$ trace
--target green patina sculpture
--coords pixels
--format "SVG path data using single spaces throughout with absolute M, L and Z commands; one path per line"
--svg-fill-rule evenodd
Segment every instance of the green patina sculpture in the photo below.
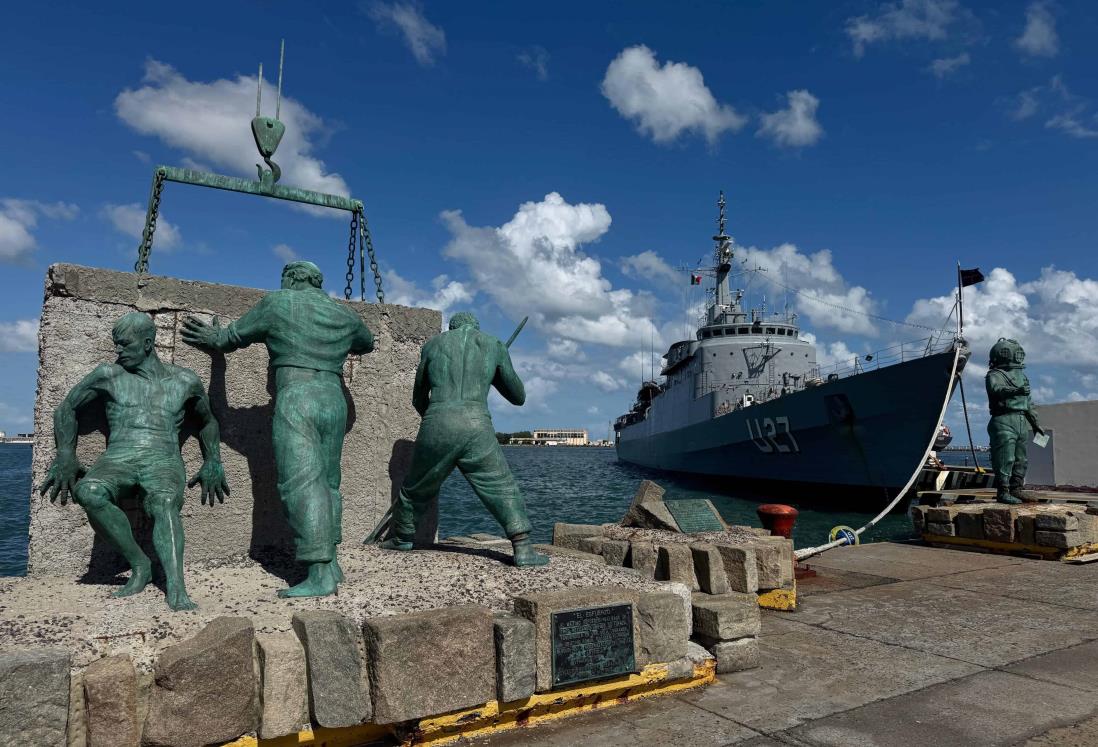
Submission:
M 521 406 L 525 400 L 524 386 L 514 369 L 506 346 L 500 340 L 479 330 L 479 324 L 473 314 L 462 312 L 451 317 L 448 330 L 427 341 L 422 351 L 414 385 L 413 405 L 423 418 L 415 444 L 411 465 L 393 509 L 392 536 L 380 545 L 386 549 L 410 550 L 418 521 L 428 506 L 434 501 L 443 482 L 456 466 L 512 541 L 516 566 L 546 565 L 550 558 L 534 551 L 529 536 L 531 527 L 521 494 L 495 436 L 495 431 L 487 406 L 487 396 L 492 385 L 510 402 Z
M 991 349 L 989 367 L 985 380 L 991 418 L 988 425 L 992 463 L 998 502 L 1010 504 L 1034 501 L 1036 497 L 1023 489 L 1027 465 L 1027 442 L 1033 431 L 1041 432 L 1030 397 L 1030 385 L 1024 370 L 1025 352 L 1015 340 L 1001 338 Z
M 238 320 L 222 328 L 216 319 L 210 326 L 192 317 L 185 318 L 182 337 L 189 344 L 226 353 L 261 341 L 267 347 L 276 385 L 273 438 L 279 493 L 295 538 L 297 561 L 308 564 L 308 576 L 303 582 L 279 592 L 282 597 L 323 596 L 333 594 L 344 577 L 337 561 L 337 546 L 341 541 L 342 507 L 340 463 L 347 419 L 347 406 L 342 385 L 342 369 L 348 353 L 362 354 L 374 350 L 374 336 L 352 309 L 332 299 L 322 289 L 323 278 L 315 263 L 301 261 L 288 263 L 282 271 L 281 289 L 267 295 Z
M 185 590 L 183 571 L 184 535 L 180 514 L 185 488 L 201 482 L 202 502 L 213 505 L 215 498 L 223 503 L 228 490 L 219 456 L 219 429 L 200 379 L 192 370 L 161 362 L 154 349 L 155 329 L 149 316 L 135 311 L 120 318 L 112 329 L 117 363 L 100 365 L 75 386 L 54 413 L 56 456 L 39 491 L 50 491 L 50 500 L 66 503 L 68 494 L 84 509 L 95 532 L 120 551 L 133 570 L 127 583 L 113 596 L 122 597 L 138 593 L 151 581 L 151 563 L 134 538 L 128 518 L 116 501 L 134 490 L 142 497 L 144 511 L 154 520 L 153 543 L 166 575 L 167 602 L 174 611 L 196 608 Z M 88 470 L 81 465 L 75 454 L 78 437 L 77 409 L 102 398 L 109 427 L 107 449 Z M 202 422 L 199 438 L 205 461 L 197 475 L 188 483 L 180 453 L 180 426 L 189 407 Z

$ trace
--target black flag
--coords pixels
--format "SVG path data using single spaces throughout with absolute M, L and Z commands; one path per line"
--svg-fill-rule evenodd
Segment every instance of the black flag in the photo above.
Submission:
M 965 287 L 977 284 L 984 281 L 985 277 L 977 267 L 972 269 L 963 269 L 959 270 L 959 278 L 961 287 Z

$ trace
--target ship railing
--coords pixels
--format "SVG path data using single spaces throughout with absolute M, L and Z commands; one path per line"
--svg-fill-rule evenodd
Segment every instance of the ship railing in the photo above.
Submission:
M 903 342 L 874 352 L 856 355 L 826 366 L 818 366 L 812 372 L 816 377 L 825 381 L 833 377 L 844 378 L 947 351 L 954 345 L 953 337 L 942 335 Z

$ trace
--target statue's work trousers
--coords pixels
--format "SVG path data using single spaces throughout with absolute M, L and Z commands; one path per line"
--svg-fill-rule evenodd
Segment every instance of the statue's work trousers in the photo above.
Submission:
M 1027 468 L 1027 442 L 1031 435 L 1030 423 L 1023 412 L 1015 411 L 993 416 L 989 421 L 988 428 L 990 443 L 992 468 L 995 474 L 995 484 L 997 488 L 1019 489 L 1023 487 Z
M 347 419 L 347 406 L 338 377 L 319 375 L 308 380 L 294 381 L 278 389 L 272 426 L 279 493 L 295 538 L 297 560 L 304 563 L 326 562 L 335 559 L 335 547 L 341 540 L 342 499 L 339 489 L 341 478 L 340 460 Z
M 429 408 L 420 426 L 409 472 L 403 484 L 393 511 L 394 532 L 401 537 L 413 537 L 419 517 L 435 499 L 442 484 L 456 466 L 460 470 L 487 509 L 501 525 L 508 537 L 530 532 L 531 527 L 520 492 L 496 438 L 492 421 L 483 403 L 434 403 Z

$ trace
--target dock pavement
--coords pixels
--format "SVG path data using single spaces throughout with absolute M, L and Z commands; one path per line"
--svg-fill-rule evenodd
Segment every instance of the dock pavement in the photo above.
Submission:
M 721 676 L 714 685 L 688 694 L 649 699 L 548 724 L 463 742 L 481 747 L 555 746 L 740 745 L 744 747 L 890 745 L 1024 745 L 1028 747 L 1092 747 L 1098 744 L 1098 563 L 1082 566 L 897 543 L 881 543 L 832 550 L 808 562 L 819 576 L 798 582 L 799 610 L 791 613 L 764 611 L 760 668 Z

